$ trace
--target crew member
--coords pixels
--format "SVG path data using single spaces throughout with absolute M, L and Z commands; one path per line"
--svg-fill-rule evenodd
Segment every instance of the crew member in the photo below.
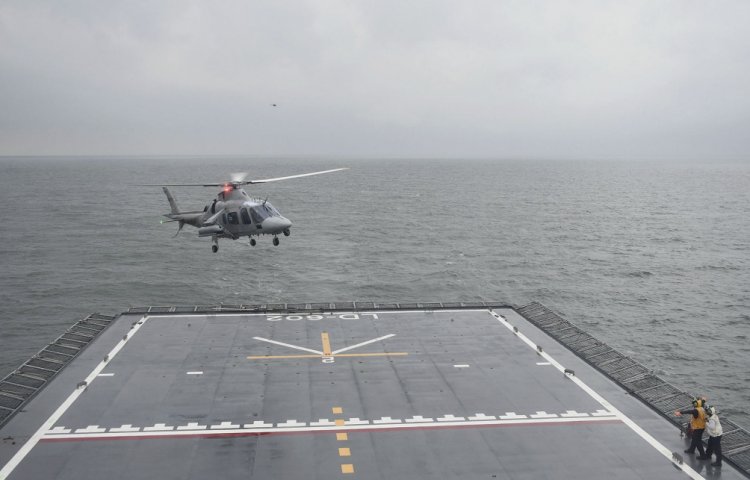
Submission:
M 717 467 L 721 467 L 722 463 L 722 457 L 721 440 L 723 432 L 715 406 L 710 406 L 706 408 L 706 413 L 708 418 L 707 429 L 709 435 L 708 444 L 705 454 L 699 457 L 701 459 L 711 459 L 712 454 L 716 453 L 716 461 L 710 465 Z
M 680 411 L 675 411 L 675 416 L 679 416 L 690 413 L 692 416 L 690 423 L 692 430 L 691 445 L 683 452 L 693 454 L 697 447 L 700 457 L 705 456 L 705 451 L 703 445 L 702 438 L 706 425 L 706 416 L 704 408 L 705 404 L 705 399 L 694 398 L 693 403 L 693 408 Z

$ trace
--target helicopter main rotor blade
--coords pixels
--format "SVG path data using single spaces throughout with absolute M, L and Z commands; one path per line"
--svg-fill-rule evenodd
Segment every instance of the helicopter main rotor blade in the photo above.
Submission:
M 334 169 L 309 173 L 296 175 L 281 177 L 267 179 L 253 180 L 245 181 L 241 183 L 245 184 L 254 184 L 265 183 L 296 178 L 304 177 L 322 174 L 330 173 L 343 170 L 347 170 L 349 168 L 338 168 Z
M 245 181 L 245 180 L 249 174 L 249 172 L 236 172 L 238 173 L 233 173 L 230 175 L 231 181 L 232 182 L 240 183 Z
M 168 184 L 164 183 L 154 184 L 139 184 L 136 186 L 164 186 L 168 187 L 175 186 L 189 186 L 212 187 L 218 187 L 225 186 L 226 182 L 222 183 L 199 183 L 177 184 Z
M 164 183 L 156 184 L 140 184 L 137 186 L 152 186 L 175 187 L 181 186 L 206 187 L 223 187 L 228 184 L 241 185 L 245 185 L 266 183 L 284 180 L 311 176 L 335 172 L 349 169 L 347 167 L 328 170 L 295 175 L 274 178 L 254 180 L 244 180 L 248 174 L 247 172 L 236 173 L 232 174 L 232 180 L 228 182 L 214 183 L 192 183 L 168 184 Z

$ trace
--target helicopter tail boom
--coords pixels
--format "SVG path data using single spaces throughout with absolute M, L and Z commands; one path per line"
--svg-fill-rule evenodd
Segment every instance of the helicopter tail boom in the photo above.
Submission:
M 163 187 L 163 190 L 167 198 L 170 205 L 172 215 L 173 214 L 179 214 L 180 212 L 176 202 L 171 192 L 167 187 Z

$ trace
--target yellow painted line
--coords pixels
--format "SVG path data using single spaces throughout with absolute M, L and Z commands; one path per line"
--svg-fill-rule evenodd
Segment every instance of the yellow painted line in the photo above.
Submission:
M 341 419 L 336 419 L 334 423 L 335 423 L 336 426 L 344 426 L 345 424 L 345 420 Z
M 348 434 L 346 433 L 336 433 L 336 437 L 337 441 L 347 441 L 348 439 Z
M 353 464 L 341 464 L 341 472 L 345 474 L 355 473 L 354 472 L 354 468 Z
M 339 451 L 339 456 L 346 457 L 352 456 L 351 455 L 351 453 L 350 448 L 342 447 L 338 449 Z
M 323 355 L 326 356 L 331 356 L 332 352 L 331 351 L 330 341 L 329 336 L 327 332 L 323 332 L 322 331 L 321 336 L 323 347 Z
M 343 411 L 342 407 L 333 407 L 332 409 L 332 413 L 335 414 L 342 414 L 343 412 Z

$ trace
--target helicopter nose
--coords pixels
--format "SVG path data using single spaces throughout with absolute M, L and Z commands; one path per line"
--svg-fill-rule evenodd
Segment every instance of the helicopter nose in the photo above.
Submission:
M 270 233 L 276 233 L 281 232 L 287 229 L 292 226 L 292 222 L 284 217 L 273 217 L 266 219 L 263 223 L 263 230 L 267 231 Z

